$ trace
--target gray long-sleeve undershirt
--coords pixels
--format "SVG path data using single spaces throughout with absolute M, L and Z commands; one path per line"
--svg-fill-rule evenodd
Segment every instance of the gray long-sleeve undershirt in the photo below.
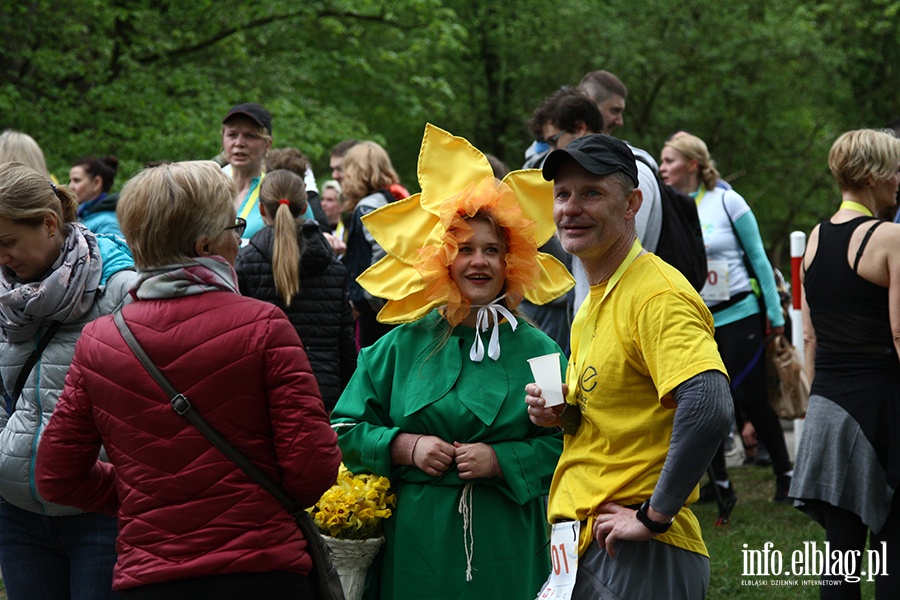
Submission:
M 687 380 L 674 389 L 674 397 L 677 404 L 669 450 L 660 477 L 650 500 L 651 507 L 664 514 L 675 515 L 684 505 L 694 487 L 701 479 L 734 418 L 733 403 L 727 378 L 719 371 L 706 371 Z

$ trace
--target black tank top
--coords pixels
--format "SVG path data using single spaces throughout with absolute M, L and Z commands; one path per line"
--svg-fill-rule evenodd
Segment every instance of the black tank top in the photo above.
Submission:
M 816 361 L 834 359 L 840 356 L 853 358 L 866 355 L 875 360 L 891 359 L 896 363 L 889 314 L 888 289 L 867 281 L 857 274 L 858 264 L 872 233 L 883 221 L 863 216 L 841 224 L 834 224 L 828 221 L 821 223 L 816 255 L 806 272 L 804 287 L 812 321 L 816 334 Z M 848 265 L 847 254 L 851 238 L 856 229 L 868 221 L 872 222 L 855 258 L 853 266 Z

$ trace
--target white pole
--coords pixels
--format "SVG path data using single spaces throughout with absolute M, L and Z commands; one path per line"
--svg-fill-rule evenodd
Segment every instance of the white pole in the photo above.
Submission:
M 792 274 L 792 308 L 790 312 L 791 322 L 792 343 L 796 348 L 802 364 L 804 360 L 803 327 L 801 305 L 801 295 L 800 272 L 802 264 L 802 259 L 806 245 L 806 234 L 801 231 L 795 231 L 790 234 L 790 243 Z M 793 419 L 794 431 L 794 457 L 802 434 L 804 419 Z

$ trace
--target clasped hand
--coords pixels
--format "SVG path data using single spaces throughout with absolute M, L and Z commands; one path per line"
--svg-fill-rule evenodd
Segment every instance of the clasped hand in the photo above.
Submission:
M 424 435 L 417 442 L 412 455 L 413 464 L 427 474 L 433 476 L 438 476 L 445 473 L 455 461 L 460 479 L 467 479 L 486 478 L 494 475 L 494 466 L 496 462 L 495 452 L 490 445 L 483 443 L 462 444 L 458 442 L 451 444 L 435 436 Z

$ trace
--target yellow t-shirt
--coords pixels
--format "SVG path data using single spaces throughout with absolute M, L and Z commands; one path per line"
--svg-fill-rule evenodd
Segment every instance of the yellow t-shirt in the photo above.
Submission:
M 582 531 L 579 553 L 585 552 L 592 538 L 593 514 L 599 505 L 609 501 L 625 506 L 639 504 L 651 497 L 667 456 L 676 407 L 671 392 L 681 383 L 709 369 L 726 373 L 713 336 L 713 318 L 701 298 L 678 271 L 651 253 L 636 258 L 604 300 L 607 282 L 594 286 L 574 319 L 571 339 L 572 351 L 567 370 L 568 403 L 579 406 L 584 418 L 575 436 L 567 436 L 551 487 L 548 512 L 551 523 L 566 519 L 589 521 Z M 708 556 L 696 517 L 686 507 L 679 512 L 670 530 L 654 539 Z M 687 504 L 697 500 L 696 487 Z

